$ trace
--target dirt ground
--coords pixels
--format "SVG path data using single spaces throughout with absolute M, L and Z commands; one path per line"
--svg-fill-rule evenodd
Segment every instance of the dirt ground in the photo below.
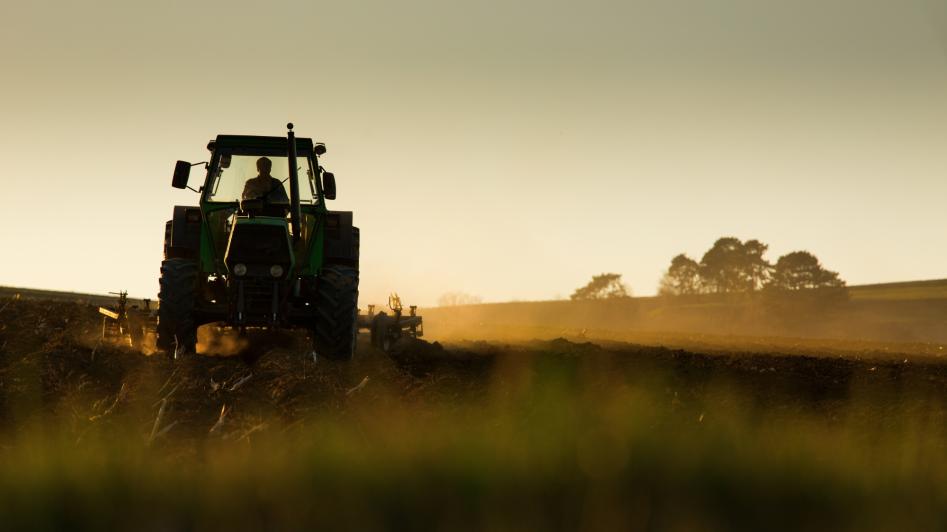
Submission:
M 411 396 L 432 386 L 451 395 L 475 386 L 493 360 L 489 349 L 477 353 L 460 350 L 446 350 L 437 343 L 403 343 L 389 356 L 371 347 L 367 338 L 360 338 L 358 357 L 347 363 L 313 358 L 306 334 L 288 333 L 244 340 L 202 331 L 201 338 L 210 340 L 198 346 L 202 354 L 174 361 L 161 354 L 145 355 L 120 340 L 101 339 L 101 318 L 95 306 L 62 302 L 0 299 L 0 428 L 12 430 L 36 420 L 71 418 L 70 422 L 91 425 L 138 414 L 146 417 L 134 421 L 144 423 L 163 405 L 162 422 L 157 424 L 157 435 L 177 439 L 206 436 L 211 428 L 236 439 L 273 426 L 287 427 L 311 414 L 344 411 L 347 398 L 383 389 Z
M 687 396 L 698 397 L 709 389 L 733 391 L 757 404 L 804 410 L 845 404 L 858 394 L 884 395 L 900 401 L 922 396 L 947 398 L 947 366 L 939 357 L 868 350 L 824 353 L 781 353 L 762 350 L 728 353 L 717 348 L 699 352 L 610 341 L 520 341 L 515 343 L 459 342 L 446 345 L 418 341 L 401 345 L 389 356 L 373 348 L 361 337 L 355 361 L 344 363 L 312 359 L 306 335 L 290 333 L 247 341 L 236 347 L 225 339 L 198 350 L 215 352 L 172 362 L 162 355 L 145 356 L 121 343 L 100 340 L 100 317 L 92 305 L 9 299 L 0 301 L 0 427 L 11 431 L 34 420 L 55 419 L 80 426 L 100 424 L 125 417 L 146 429 L 147 436 L 177 439 L 206 438 L 210 430 L 235 438 L 298 423 L 313 415 L 344 411 L 355 396 L 394 395 L 409 401 L 435 402 L 485 393 L 491 382 L 511 365 L 547 359 L 598 364 L 633 380 L 655 378 L 672 383 L 680 402 Z M 163 407 L 162 419 L 155 423 L 156 412 Z M 219 356 L 229 348 L 232 356 Z

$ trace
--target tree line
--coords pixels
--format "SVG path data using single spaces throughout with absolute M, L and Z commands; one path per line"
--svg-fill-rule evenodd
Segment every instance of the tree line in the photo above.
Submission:
M 592 280 L 586 285 L 575 290 L 570 297 L 571 300 L 586 300 L 607 299 L 626 298 L 631 297 L 631 290 L 621 279 L 621 274 L 613 273 L 604 273 L 602 274 L 593 276 Z
M 809 251 L 795 251 L 779 257 L 774 265 L 763 257 L 769 246 L 755 239 L 743 242 L 733 237 L 724 237 L 717 240 L 698 262 L 684 254 L 675 256 L 659 284 L 659 295 L 749 292 L 765 289 L 794 290 L 836 288 L 844 287 L 845 283 L 836 272 L 825 269 L 817 258 Z

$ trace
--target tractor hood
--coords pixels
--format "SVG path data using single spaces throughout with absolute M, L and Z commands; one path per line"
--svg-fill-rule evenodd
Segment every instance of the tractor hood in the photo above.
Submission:
M 229 237 L 225 257 L 225 263 L 232 278 L 253 277 L 286 278 L 292 270 L 295 263 L 287 222 L 285 218 L 235 216 Z

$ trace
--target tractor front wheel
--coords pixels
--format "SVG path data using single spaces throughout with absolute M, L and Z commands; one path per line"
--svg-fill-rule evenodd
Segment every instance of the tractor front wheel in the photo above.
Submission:
M 312 330 L 313 347 L 317 355 L 334 360 L 351 360 L 354 354 L 357 334 L 357 309 L 359 274 L 357 267 L 343 265 L 331 264 L 324 267 L 316 283 L 317 289 L 315 305 L 316 314 L 314 326 Z
M 194 353 L 197 339 L 194 311 L 197 288 L 198 268 L 197 263 L 191 260 L 178 258 L 162 260 L 161 269 L 156 345 L 158 349 L 173 355 L 179 353 Z

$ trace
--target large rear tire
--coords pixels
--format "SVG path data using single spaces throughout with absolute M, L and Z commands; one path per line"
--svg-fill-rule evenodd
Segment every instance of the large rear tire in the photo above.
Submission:
M 357 267 L 347 265 L 331 264 L 324 266 L 317 282 L 316 313 L 315 322 L 312 332 L 314 349 L 317 355 L 334 360 L 351 360 L 354 355 L 357 335 L 357 309 L 359 274 Z
M 192 260 L 177 258 L 162 260 L 160 282 L 158 317 L 156 341 L 157 348 L 170 354 L 196 352 L 197 330 L 194 318 L 194 310 L 197 291 L 198 265 Z

